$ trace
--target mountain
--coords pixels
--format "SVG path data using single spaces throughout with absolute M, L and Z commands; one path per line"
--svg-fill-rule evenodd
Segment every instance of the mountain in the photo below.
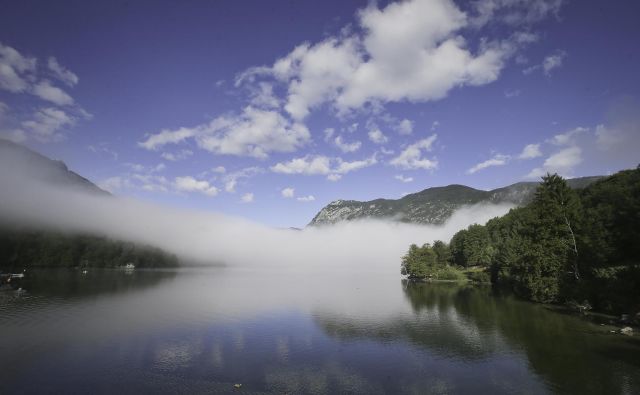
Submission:
M 72 189 L 99 195 L 110 195 L 108 192 L 104 191 L 87 179 L 68 169 L 64 162 L 50 159 L 30 149 L 23 146 L 4 139 L 0 139 L 0 161 L 1 171 L 15 173 L 19 171 L 19 176 L 31 178 L 40 181 L 59 187 Z
M 539 182 L 522 182 L 489 191 L 480 190 L 462 185 L 452 185 L 429 188 L 417 193 L 409 194 L 397 200 L 389 199 L 378 199 L 370 201 L 341 200 L 333 201 L 319 211 L 309 225 L 322 225 L 367 218 L 390 219 L 402 222 L 429 224 L 442 224 L 451 216 L 454 211 L 462 206 L 480 203 L 508 203 L 518 205 L 523 205 L 531 201 Z M 601 178 L 601 176 L 573 178 L 566 181 L 572 188 L 581 189 Z

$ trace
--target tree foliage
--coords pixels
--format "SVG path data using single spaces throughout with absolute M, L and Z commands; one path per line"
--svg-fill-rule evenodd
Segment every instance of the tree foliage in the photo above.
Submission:
M 114 240 L 104 237 L 47 231 L 19 230 L 6 228 L 0 230 L 0 265 L 8 269 L 21 270 L 25 267 L 113 267 L 122 266 L 131 263 L 139 267 L 168 267 L 177 266 L 178 262 L 174 255 L 168 254 L 157 248 L 122 241 Z
M 615 312 L 640 312 L 640 169 L 623 171 L 594 183 L 579 191 L 571 189 L 563 178 L 556 174 L 544 176 L 532 202 L 527 206 L 514 209 L 504 216 L 490 220 L 486 225 L 473 225 L 456 233 L 449 242 L 450 263 L 466 267 L 479 265 L 490 269 L 492 283 L 510 286 L 519 295 L 532 301 L 543 302 L 589 301 L 591 305 L 601 310 Z M 437 256 L 446 255 L 440 251 Z

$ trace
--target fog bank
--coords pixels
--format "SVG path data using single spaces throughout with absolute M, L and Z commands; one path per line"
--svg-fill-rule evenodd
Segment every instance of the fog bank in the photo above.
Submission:
M 388 271 L 398 273 L 400 259 L 411 243 L 420 244 L 440 239 L 447 242 L 455 232 L 473 223 L 483 223 L 492 218 L 506 213 L 512 206 L 506 205 L 477 205 L 461 208 L 443 225 L 418 225 L 376 220 L 346 222 L 330 226 L 307 228 L 303 230 L 274 229 L 243 219 L 210 212 L 177 209 L 128 198 L 93 195 L 52 186 L 39 181 L 23 177 L 11 171 L 0 171 L 0 221 L 17 223 L 33 227 L 58 229 L 71 232 L 84 232 L 153 245 L 178 255 L 181 259 L 203 263 L 221 263 L 237 266 L 277 266 L 293 270 L 327 269 Z

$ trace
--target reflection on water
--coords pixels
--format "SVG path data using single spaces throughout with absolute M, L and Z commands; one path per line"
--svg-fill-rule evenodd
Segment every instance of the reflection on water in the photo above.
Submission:
M 640 393 L 640 345 L 637 338 L 608 334 L 608 329 L 505 296 L 493 295 L 490 288 L 444 284 L 418 284 L 403 282 L 388 274 L 279 272 L 229 269 L 162 271 L 98 271 L 86 274 L 70 271 L 39 272 L 24 283 L 26 292 L 2 291 L 0 298 L 0 393 L 72 392 L 95 393 L 228 393 L 471 393 Z M 235 390 L 232 384 L 243 383 L 242 390 Z

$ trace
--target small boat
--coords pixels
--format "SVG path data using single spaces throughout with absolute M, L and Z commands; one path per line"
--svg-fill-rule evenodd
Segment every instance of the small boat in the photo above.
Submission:
M 123 267 L 127 270 L 131 270 L 135 269 L 135 265 L 132 263 L 128 263 Z

